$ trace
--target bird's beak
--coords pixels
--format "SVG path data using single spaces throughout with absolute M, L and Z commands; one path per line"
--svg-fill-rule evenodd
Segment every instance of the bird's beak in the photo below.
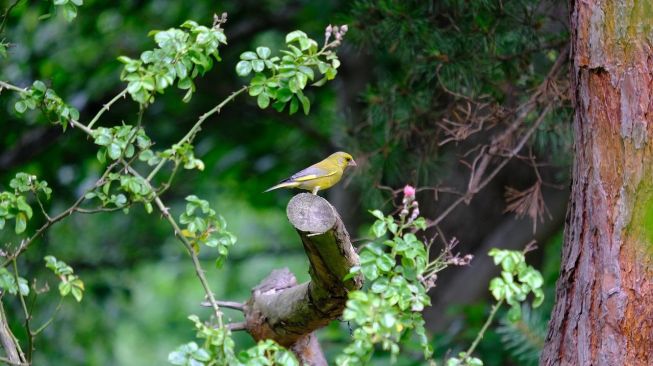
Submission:
M 356 167 L 357 165 L 356 163 L 353 159 L 349 161 L 347 165 L 348 166 L 352 167 Z

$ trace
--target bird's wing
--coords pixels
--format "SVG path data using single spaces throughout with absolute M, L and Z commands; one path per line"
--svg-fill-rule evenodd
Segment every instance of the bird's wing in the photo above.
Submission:
M 322 168 L 314 166 L 311 166 L 307 168 L 296 173 L 286 180 L 287 181 L 303 182 L 308 181 L 315 179 L 320 178 L 331 176 L 337 174 L 337 169 L 332 170 L 328 171 Z

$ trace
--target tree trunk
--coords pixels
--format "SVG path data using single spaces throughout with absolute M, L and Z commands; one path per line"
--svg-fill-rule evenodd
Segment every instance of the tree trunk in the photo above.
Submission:
M 572 0 L 571 9 L 572 46 L 571 73 L 575 113 L 574 117 L 575 147 L 571 201 L 568 209 L 561 272 L 557 285 L 556 301 L 541 361 L 541 365 L 653 365 L 653 148 L 653 114 L 652 83 L 653 61 L 650 36 L 653 29 L 653 6 L 649 0 L 629 1 Z

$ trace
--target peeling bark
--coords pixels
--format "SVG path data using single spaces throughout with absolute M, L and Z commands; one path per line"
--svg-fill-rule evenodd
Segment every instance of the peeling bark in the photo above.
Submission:
M 298 232 L 309 260 L 311 281 L 303 284 L 298 284 L 293 274 L 287 269 L 275 270 L 256 287 L 252 290 L 252 295 L 244 307 L 246 329 L 255 340 L 272 339 L 281 345 L 290 348 L 305 365 L 327 365 L 314 332 L 340 316 L 345 306 L 349 292 L 361 288 L 363 279 L 359 276 L 346 280 L 342 280 L 352 267 L 359 264 L 359 259 L 350 241 L 349 236 L 336 210 L 324 199 L 316 195 L 302 193 L 292 198 L 287 207 L 288 219 Z
M 541 361 L 541 365 L 653 365 L 653 145 L 653 100 L 652 96 L 653 68 L 651 32 L 653 28 L 653 5 L 648 1 L 610 1 L 588 0 L 571 3 L 572 48 L 571 77 L 573 82 L 575 149 L 571 200 L 567 215 L 561 272 L 557 286 L 556 301 Z

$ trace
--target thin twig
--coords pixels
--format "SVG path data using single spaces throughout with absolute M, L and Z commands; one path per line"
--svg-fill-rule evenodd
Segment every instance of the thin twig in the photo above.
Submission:
M 33 336 L 35 336 L 39 334 L 49 326 L 52 322 L 61 308 L 63 301 L 64 297 L 61 296 L 57 305 L 51 317 L 42 325 L 34 331 L 29 331 L 31 332 Z
M 149 189 L 153 192 L 155 205 L 173 228 L 175 235 L 182 243 L 191 257 L 196 274 L 202 285 L 217 318 L 218 324 L 219 327 L 223 327 L 222 313 L 206 278 L 198 257 L 188 239 L 181 234 L 181 229 L 170 213 L 168 208 L 164 204 L 150 183 L 132 167 L 123 161 L 124 168 L 133 175 L 145 180 Z
M 129 205 L 125 205 L 123 206 L 106 208 L 108 207 L 98 207 L 90 209 L 77 207 L 75 211 L 82 214 L 92 214 L 102 212 L 113 212 L 117 211 L 122 210 L 129 207 Z
M 503 303 L 503 300 L 499 300 L 492 308 L 491 312 L 483 326 L 477 335 L 476 339 L 473 342 L 469 348 L 465 353 L 466 358 L 470 357 L 473 352 L 483 337 L 488 328 L 497 312 L 500 307 Z
M 245 322 L 236 322 L 234 323 L 230 323 L 226 325 L 229 330 L 232 331 L 240 331 L 247 330 L 247 327 Z
M 85 199 L 85 195 L 99 186 L 118 163 L 117 161 L 108 166 L 102 176 L 98 179 L 94 185 L 82 193 L 82 194 L 70 207 L 59 214 L 53 217 L 44 224 L 29 238 L 22 241 L 18 249 L 13 253 L 9 255 L 2 264 L 2 267 L 5 267 L 26 250 L 28 246 L 46 230 L 51 226 L 69 216 L 76 211 L 79 206 Z
M 72 127 L 76 127 L 78 128 L 88 135 L 92 137 L 93 135 L 93 130 L 89 128 L 85 125 L 73 119 L 71 119 L 70 122 Z
M 239 302 L 231 301 L 223 301 L 217 300 L 216 302 L 220 307 L 233 309 L 236 310 L 243 311 L 244 309 L 244 304 Z M 205 307 L 212 307 L 212 305 L 207 301 L 205 301 L 200 304 Z
M 34 196 L 36 197 L 36 200 L 42 212 L 42 213 L 47 220 L 49 221 L 53 220 L 51 218 L 46 211 L 42 202 L 39 197 L 38 192 L 34 192 Z
M 1 80 L 0 81 L 0 92 L 3 88 L 6 89 L 18 92 L 24 92 L 27 90 L 11 84 L 10 84 Z
M 104 104 L 102 108 L 100 110 L 88 124 L 87 126 L 90 130 L 96 122 L 97 122 L 104 112 L 108 111 L 113 104 L 120 98 L 125 96 L 127 92 L 127 89 L 124 89 L 106 104 Z
M 201 126 L 206 119 L 212 115 L 220 112 L 223 107 L 237 96 L 248 89 L 248 86 L 244 86 L 233 93 L 219 104 L 199 117 L 198 121 L 195 124 L 181 140 L 172 146 L 180 146 L 186 143 L 191 141 L 196 133 L 200 130 Z M 149 174 L 146 179 L 150 182 L 153 178 L 167 161 L 167 159 L 162 159 Z
M 469 191 L 464 195 L 460 197 L 444 210 L 436 219 L 427 221 L 427 228 L 438 225 L 442 221 L 460 204 L 470 199 L 476 193 L 484 188 L 511 160 L 511 158 L 507 157 L 488 175 L 476 185 L 474 191 Z M 543 121 L 546 116 L 551 109 L 552 105 L 550 103 L 542 112 L 542 113 L 527 132 L 524 135 L 517 145 L 511 150 L 511 154 L 508 156 L 514 156 L 520 151 L 530 138 L 535 131 Z
M 482 171 L 485 170 L 490 158 L 495 154 L 491 152 L 478 154 L 483 156 L 482 162 L 476 163 L 472 166 L 477 168 L 482 164 L 481 174 L 477 174 L 479 170 L 473 170 L 471 174 L 467 192 L 457 199 L 442 212 L 436 219 L 427 221 L 427 227 L 432 227 L 437 225 L 442 221 L 460 204 L 468 201 L 472 198 L 474 194 L 481 190 L 504 168 L 513 157 L 517 156 L 520 151 L 551 109 L 554 102 L 551 99 L 545 108 L 537 119 L 515 147 L 510 152 L 498 166 L 488 175 L 482 178 Z M 557 75 L 567 59 L 568 51 L 567 47 L 559 56 L 544 80 L 525 104 L 520 109 L 513 123 L 494 141 L 497 142 L 503 140 L 510 134 L 512 134 L 521 125 L 528 114 L 535 108 L 540 97 L 545 93 L 551 82 Z
M 16 0 L 8 7 L 7 7 L 3 15 L 3 19 L 1 24 L 0 25 L 0 35 L 2 34 L 5 28 L 6 24 L 6 22 L 11 12 L 22 0 Z

